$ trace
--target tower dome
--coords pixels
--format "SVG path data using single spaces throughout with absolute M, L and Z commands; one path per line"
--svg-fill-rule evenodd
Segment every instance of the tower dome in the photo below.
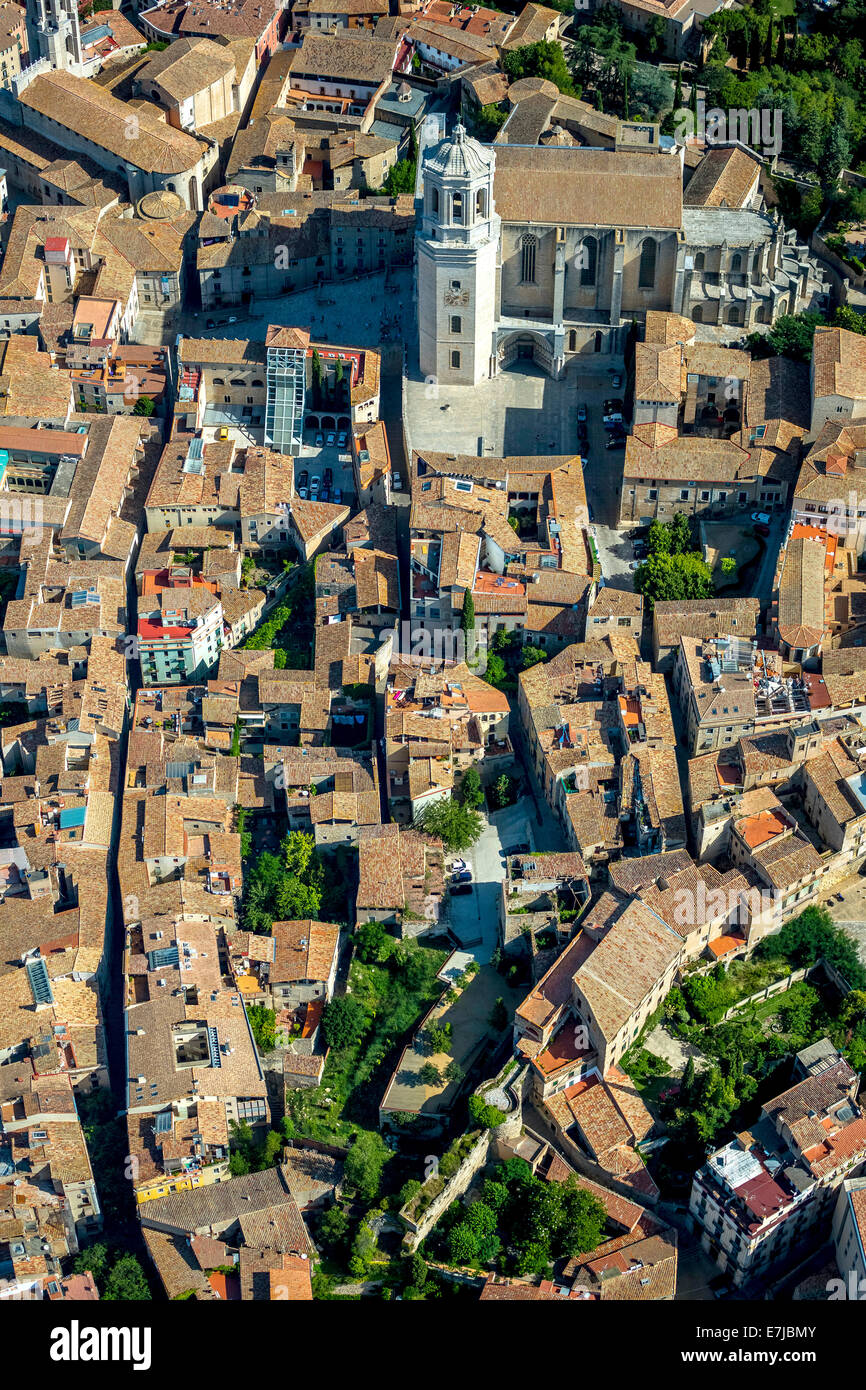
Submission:
M 426 171 L 448 178 L 466 178 L 473 179 L 485 176 L 493 165 L 495 157 L 492 151 L 468 135 L 463 124 L 458 124 L 450 137 L 440 142 L 427 154 L 424 162 Z

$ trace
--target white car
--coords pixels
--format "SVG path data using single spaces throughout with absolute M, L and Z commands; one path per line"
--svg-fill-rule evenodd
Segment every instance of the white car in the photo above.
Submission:
M 771 525 L 771 518 L 770 514 L 761 512 L 751 513 L 751 520 L 756 523 L 766 525 Z
M 402 484 L 400 476 L 392 473 L 391 485 L 393 490 L 402 490 Z

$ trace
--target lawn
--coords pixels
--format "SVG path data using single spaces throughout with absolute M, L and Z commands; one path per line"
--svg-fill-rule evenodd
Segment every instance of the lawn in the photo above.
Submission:
M 378 1106 L 403 1047 L 426 1012 L 443 991 L 443 982 L 436 978 L 449 953 L 414 942 L 401 944 L 388 940 L 386 959 L 373 965 L 353 958 L 349 974 L 349 992 L 363 1003 L 370 1023 L 360 1041 L 349 1048 L 330 1050 L 320 1088 L 292 1092 L 287 1100 L 299 1132 L 325 1142 L 344 1143 L 360 1128 L 378 1130 Z M 404 970 L 397 964 L 403 952 L 408 963 Z

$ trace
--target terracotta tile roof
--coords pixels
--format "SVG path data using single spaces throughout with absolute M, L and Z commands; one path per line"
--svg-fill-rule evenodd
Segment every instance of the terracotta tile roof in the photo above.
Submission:
M 567 149 L 498 145 L 494 178 L 494 197 L 498 214 L 506 221 L 550 223 L 556 226 L 569 221 L 582 225 L 607 224 L 616 226 L 679 229 L 682 222 L 682 180 L 678 162 L 663 155 L 589 149 Z
M 683 199 L 685 207 L 744 208 L 759 181 L 761 162 L 758 156 L 740 146 L 708 150 L 686 187 Z
M 866 341 L 862 336 L 840 328 L 817 328 L 813 342 L 812 368 L 815 398 L 837 395 L 857 400 L 866 399 Z
M 38 76 L 19 96 L 22 104 L 67 128 L 74 130 L 104 150 L 148 172 L 163 174 L 180 174 L 195 168 L 204 155 L 205 147 L 200 141 L 160 120 L 154 108 L 139 106 L 134 110 L 92 81 L 58 70 Z M 137 122 L 137 139 L 129 140 L 128 134 L 132 118 Z

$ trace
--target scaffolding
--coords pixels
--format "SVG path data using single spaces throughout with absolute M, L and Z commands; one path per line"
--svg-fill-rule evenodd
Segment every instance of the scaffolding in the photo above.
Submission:
M 267 391 L 264 444 L 280 454 L 298 454 L 301 445 L 305 398 L 305 349 L 275 346 L 267 348 L 266 387 Z

